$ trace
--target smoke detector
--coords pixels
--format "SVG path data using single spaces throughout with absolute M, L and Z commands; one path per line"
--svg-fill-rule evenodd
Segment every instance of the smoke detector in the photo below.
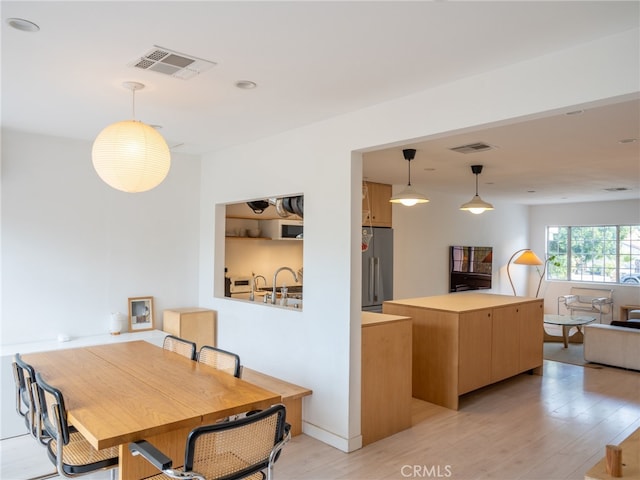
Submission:
M 154 47 L 144 54 L 128 64 L 128 66 L 144 70 L 148 70 L 185 80 L 192 78 L 209 69 L 216 65 L 216 63 L 188 55 L 183 54 L 166 48 L 154 45 Z
M 480 152 L 494 149 L 495 147 L 486 143 L 482 142 L 478 142 L 470 144 L 464 145 L 452 148 L 450 150 L 460 153 L 464 153 L 464 154 Z

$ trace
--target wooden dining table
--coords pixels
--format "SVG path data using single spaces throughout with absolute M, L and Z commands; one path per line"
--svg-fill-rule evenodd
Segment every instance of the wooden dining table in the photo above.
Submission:
M 144 341 L 128 342 L 27 354 L 21 357 L 38 372 L 46 382 L 60 390 L 64 396 L 69 422 L 82 433 L 96 449 L 119 446 L 119 478 L 129 480 L 140 479 L 158 472 L 142 458 L 132 456 L 128 449 L 128 443 L 144 439 L 152 443 L 172 459 L 175 466 L 183 466 L 187 434 L 196 426 L 214 423 L 220 419 L 254 409 L 263 409 L 281 401 L 279 395 L 220 371 Z

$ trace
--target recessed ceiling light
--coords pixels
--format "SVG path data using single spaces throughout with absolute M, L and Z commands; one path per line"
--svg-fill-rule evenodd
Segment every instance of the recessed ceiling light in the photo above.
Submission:
M 41 28 L 36 24 L 28 20 L 17 18 L 9 18 L 5 21 L 8 25 L 15 29 L 26 32 L 38 32 Z
M 240 80 L 242 81 L 237 81 L 235 85 L 237 88 L 244 89 L 253 89 L 257 87 L 257 85 L 255 82 L 247 80 Z
M 637 141 L 637 139 L 635 138 L 628 138 L 626 139 L 622 139 L 618 141 L 618 143 L 623 144 L 636 143 Z

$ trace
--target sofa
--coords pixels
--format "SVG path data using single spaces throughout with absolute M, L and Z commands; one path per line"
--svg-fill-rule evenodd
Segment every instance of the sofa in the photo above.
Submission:
M 615 321 L 610 324 L 592 324 L 584 326 L 584 357 L 585 361 L 640 371 L 640 310 L 637 317 L 631 315 L 628 321 Z

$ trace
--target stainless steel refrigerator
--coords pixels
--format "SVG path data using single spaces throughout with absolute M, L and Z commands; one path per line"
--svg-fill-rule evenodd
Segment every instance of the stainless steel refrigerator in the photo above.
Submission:
M 382 312 L 382 303 L 386 300 L 391 300 L 393 296 L 393 232 L 392 228 L 368 227 L 362 229 L 372 234 L 367 250 L 362 252 L 362 311 Z

